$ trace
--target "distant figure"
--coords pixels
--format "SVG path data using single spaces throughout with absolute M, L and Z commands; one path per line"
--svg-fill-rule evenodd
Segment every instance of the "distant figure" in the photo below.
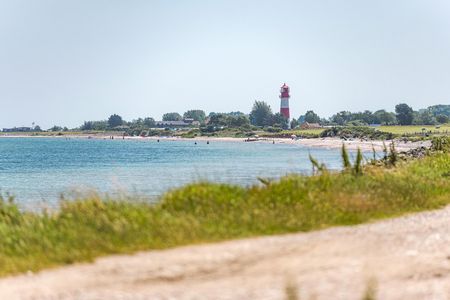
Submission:
M 273 139 L 273 144 L 275 144 L 275 141 Z
M 160 141 L 158 138 L 157 140 L 158 144 Z
M 197 145 L 197 142 L 193 143 L 196 145 Z
M 207 141 L 208 146 L 209 145 L 209 141 Z

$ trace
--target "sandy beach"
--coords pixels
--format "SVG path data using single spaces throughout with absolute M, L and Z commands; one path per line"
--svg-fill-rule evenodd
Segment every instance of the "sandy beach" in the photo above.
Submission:
M 374 149 L 377 151 L 381 151 L 384 149 L 384 145 L 388 146 L 392 141 L 367 141 L 355 139 L 356 140 L 345 140 L 338 138 L 326 138 L 304 139 L 273 138 L 272 138 L 261 138 L 256 141 L 251 141 L 251 143 L 264 143 L 287 144 L 299 145 L 307 147 L 317 148 L 340 149 L 344 143 L 349 150 L 356 150 L 359 148 L 364 151 L 370 151 Z M 172 137 L 162 138 L 149 137 L 140 139 L 160 140 L 165 140 L 178 141 L 176 140 L 210 142 L 216 141 L 227 142 L 246 142 L 244 138 L 221 137 L 198 137 L 191 139 Z M 432 144 L 430 141 L 416 142 L 406 142 L 399 140 L 394 140 L 395 147 L 399 151 L 406 151 L 421 147 L 428 147 Z
M 259 138 L 256 140 L 248 141 L 244 138 L 226 137 L 203 137 L 187 138 L 172 136 L 157 136 L 151 137 L 129 136 L 114 135 L 114 140 L 122 140 L 161 141 L 177 141 L 208 142 L 240 142 L 263 143 L 288 144 L 314 148 L 340 149 L 344 143 L 349 150 L 356 150 L 359 148 L 364 151 L 373 151 L 371 150 L 382 151 L 385 143 L 388 147 L 391 141 L 382 141 L 378 140 L 370 141 L 357 139 L 351 140 L 345 140 L 338 138 L 323 138 L 301 139 L 279 138 Z M 0 135 L 0 139 L 3 138 L 47 138 L 70 139 L 86 139 L 107 140 L 111 139 L 111 135 L 98 134 L 88 135 L 64 135 L 60 136 L 56 135 Z M 430 147 L 431 141 L 409 142 L 405 142 L 402 140 L 394 140 L 395 147 L 399 151 L 406 151 L 422 147 Z

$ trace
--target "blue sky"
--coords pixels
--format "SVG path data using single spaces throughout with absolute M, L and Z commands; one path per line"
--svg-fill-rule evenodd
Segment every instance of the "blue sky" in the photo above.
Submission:
M 295 118 L 311 108 L 324 117 L 341 110 L 387 109 L 392 111 L 398 102 L 407 102 L 417 109 L 433 104 L 450 104 L 450 2 L 446 0 L 389 0 L 366 1 L 362 0 L 258 1 L 229 1 L 47 0 L 0 0 L 0 127 L 31 125 L 33 121 L 45 128 L 56 124 L 71 127 L 79 126 L 84 120 L 106 119 L 111 113 L 118 113 L 128 120 L 149 116 L 159 119 L 164 112 L 201 108 L 207 111 L 249 111 L 255 99 L 267 101 L 276 112 L 279 108 L 278 89 L 284 81 L 292 87 L 291 110 Z

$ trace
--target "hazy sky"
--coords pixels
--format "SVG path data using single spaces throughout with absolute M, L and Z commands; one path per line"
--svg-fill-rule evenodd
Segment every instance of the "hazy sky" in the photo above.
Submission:
M 76 127 L 86 120 L 106 119 L 111 113 L 118 113 L 128 120 L 149 115 L 159 120 L 164 112 L 201 108 L 208 112 L 237 111 L 249 112 L 255 99 L 267 101 L 276 112 L 279 108 L 278 92 L 283 81 L 291 86 L 291 112 L 296 117 L 311 108 L 324 117 L 341 110 L 357 110 L 385 108 L 391 110 L 401 101 L 408 102 L 416 109 L 433 104 L 450 104 L 450 0 L 387 0 L 231 1 L 69 0 L 0 0 L 0 127 L 30 126 L 33 121 L 45 128 L 55 124 Z

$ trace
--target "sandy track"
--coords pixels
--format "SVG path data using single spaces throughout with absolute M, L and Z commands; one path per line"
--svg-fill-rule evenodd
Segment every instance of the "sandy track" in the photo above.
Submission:
M 93 264 L 76 265 L 42 272 L 34 275 L 24 275 L 0 280 L 0 299 L 284 299 L 286 284 L 297 285 L 301 299 L 361 299 L 369 280 L 378 282 L 377 299 L 450 299 L 450 206 L 439 211 L 427 212 L 361 226 L 333 228 L 321 231 L 233 241 L 215 244 L 185 247 L 162 251 L 152 251 L 129 256 L 113 256 L 99 259 Z

